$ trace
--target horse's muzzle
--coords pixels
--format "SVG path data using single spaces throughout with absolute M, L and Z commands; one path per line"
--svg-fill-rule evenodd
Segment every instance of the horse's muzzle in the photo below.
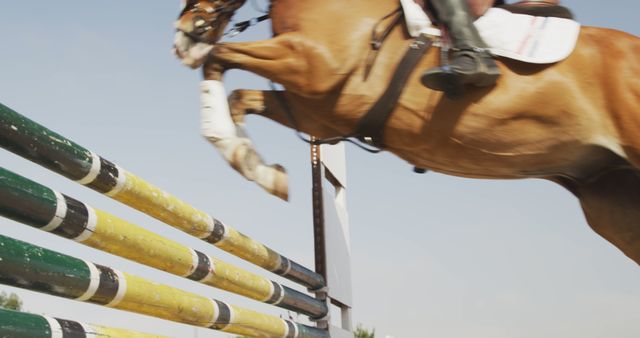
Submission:
M 176 56 L 181 60 L 183 64 L 191 68 L 198 68 L 205 62 L 214 45 L 208 43 L 202 42 L 192 38 L 191 34 L 178 29 L 174 39 L 173 51 Z

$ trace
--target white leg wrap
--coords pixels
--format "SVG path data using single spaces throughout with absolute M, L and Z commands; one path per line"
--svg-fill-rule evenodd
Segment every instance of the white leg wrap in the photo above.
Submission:
M 239 135 L 245 135 L 239 127 L 233 123 L 224 87 L 220 81 L 208 80 L 201 83 L 201 133 L 209 142 L 215 146 L 232 167 L 249 180 L 254 181 L 270 193 L 284 199 L 288 197 L 288 181 L 287 176 L 283 168 L 279 166 L 269 166 L 264 163 L 253 147 L 250 139 Z
M 225 90 L 222 82 L 214 80 L 201 81 L 201 129 L 202 135 L 208 138 L 212 138 L 219 139 L 231 137 L 236 137 L 236 129 L 232 120 Z

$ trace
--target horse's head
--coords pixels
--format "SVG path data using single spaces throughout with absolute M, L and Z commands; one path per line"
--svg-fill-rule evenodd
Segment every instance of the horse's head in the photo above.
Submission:
M 205 60 L 212 47 L 222 36 L 226 26 L 237 9 L 241 7 L 246 0 L 183 0 L 183 7 L 179 17 L 175 24 L 177 31 L 174 42 L 175 52 L 185 65 L 195 68 L 199 67 Z

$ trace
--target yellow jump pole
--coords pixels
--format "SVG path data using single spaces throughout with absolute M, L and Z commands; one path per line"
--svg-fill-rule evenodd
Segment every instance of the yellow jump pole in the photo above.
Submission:
M 209 298 L 168 286 L 152 282 L 143 278 L 103 266 L 0 235 L 0 282 L 8 285 L 77 300 L 89 302 L 109 307 L 152 316 L 186 324 L 255 337 L 314 338 L 329 338 L 329 332 L 228 304 L 224 302 Z
M 134 261 L 180 276 L 251 298 L 316 318 L 324 317 L 328 311 L 326 303 L 261 276 L 247 271 L 171 240 L 83 203 L 0 167 L 0 215 L 31 226 Z
M 324 277 L 285 257 L 264 245 L 248 237 L 179 199 L 66 138 L 0 104 L 0 146 L 21 156 L 143 212 L 163 222 L 210 243 L 224 250 L 277 274 L 301 284 L 313 290 L 318 290 L 325 286 Z

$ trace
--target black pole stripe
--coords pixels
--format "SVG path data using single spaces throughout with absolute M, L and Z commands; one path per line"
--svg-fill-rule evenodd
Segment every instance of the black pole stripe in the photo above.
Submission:
M 227 304 L 223 302 L 216 300 L 212 300 L 217 304 L 218 308 L 218 315 L 216 320 L 214 324 L 210 328 L 217 330 L 222 330 L 230 324 L 231 316 L 231 310 Z
M 62 338 L 86 338 L 87 336 L 84 327 L 79 323 L 75 321 L 66 320 L 62 319 L 54 318 L 59 324 L 62 330 Z
M 212 219 L 214 224 L 213 229 L 210 235 L 204 239 L 207 242 L 213 244 L 217 243 L 223 239 L 224 238 L 225 230 L 223 223 L 216 219 Z
M 99 173 L 95 179 L 90 183 L 86 185 L 102 193 L 107 193 L 114 189 L 117 185 L 119 175 L 121 174 L 115 164 L 101 157 L 100 158 L 100 169 Z
M 70 239 L 76 238 L 77 237 L 84 232 L 87 227 L 89 215 L 88 207 L 84 203 L 63 194 L 64 202 L 67 207 L 67 211 L 63 220 L 59 226 L 51 232 L 57 235 Z
M 100 282 L 95 294 L 88 300 L 91 302 L 103 305 L 109 304 L 114 300 L 117 295 L 120 284 L 119 278 L 113 269 L 101 265 L 95 264 L 100 273 Z
M 196 252 L 198 259 L 197 265 L 195 271 L 186 278 L 196 281 L 201 281 L 208 276 L 211 268 L 211 261 L 207 255 L 201 252 L 194 250 Z

